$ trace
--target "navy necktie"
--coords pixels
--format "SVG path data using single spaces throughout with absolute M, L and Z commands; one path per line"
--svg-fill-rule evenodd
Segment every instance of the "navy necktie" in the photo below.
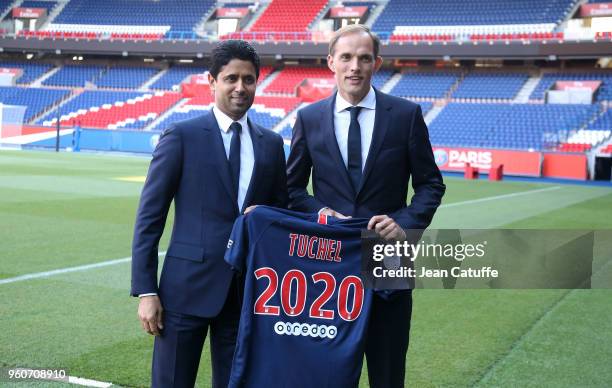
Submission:
M 240 135 L 242 128 L 241 124 L 237 122 L 233 122 L 230 126 L 232 133 L 229 156 L 229 161 L 233 187 L 236 198 L 238 197 L 239 184 L 240 164 Z
M 347 150 L 347 169 L 355 192 L 357 192 L 361 181 L 362 173 L 361 141 L 360 126 L 358 121 L 358 117 L 362 107 L 354 106 L 346 109 L 350 112 L 351 119 L 348 133 Z

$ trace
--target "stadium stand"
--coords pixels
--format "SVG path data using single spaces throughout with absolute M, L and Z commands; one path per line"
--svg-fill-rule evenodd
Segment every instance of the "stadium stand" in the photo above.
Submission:
M 107 129 L 126 128 L 141 129 L 149 122 L 178 102 L 181 96 L 176 93 L 170 92 L 156 92 L 156 94 L 131 92 L 85 91 L 61 107 L 60 124 L 65 125 L 77 125 L 87 128 L 102 128 Z M 56 123 L 56 118 L 41 120 L 43 125 L 52 125 Z
M 424 33 L 443 34 L 496 33 L 511 32 L 552 32 L 554 26 L 562 21 L 564 17 L 572 8 L 576 0 L 545 0 L 536 2 L 528 0 L 500 0 L 496 1 L 482 0 L 469 0 L 458 2 L 451 2 L 444 0 L 390 0 L 380 16 L 373 25 L 373 30 L 384 35 L 389 35 L 393 33 L 400 35 Z M 450 28 L 438 28 L 434 26 L 444 26 Z M 422 26 L 426 28 L 417 28 Z
M 301 102 L 300 98 L 289 97 L 256 96 L 254 103 L 249 112 L 249 118 L 258 124 L 266 128 L 270 129 L 274 128 L 277 124 L 291 112 L 296 109 Z M 153 130 L 162 130 L 175 121 L 184 120 L 195 117 L 202 114 L 202 110 L 210 109 L 213 99 L 207 96 L 198 96 L 187 101 L 162 120 L 154 124 Z
M 123 102 L 143 95 L 145 93 L 133 92 L 101 91 L 84 91 L 63 104 L 59 109 L 60 117 L 64 119 L 75 116 L 80 113 L 82 114 L 92 109 L 99 109 L 104 105 L 113 105 L 118 102 Z M 56 114 L 58 112 L 53 111 L 48 115 L 41 117 L 38 121 L 39 124 L 46 125 L 50 125 L 55 122 Z
M 47 14 L 57 5 L 57 1 L 43 1 L 37 0 L 39 1 L 31 0 L 27 0 L 22 2 L 19 6 L 23 8 L 44 8 L 47 10 Z
M 40 77 L 45 73 L 49 71 L 53 68 L 53 65 L 41 63 L 15 62 L 10 62 L 0 61 L 0 68 L 15 68 L 22 69 L 23 71 L 22 75 L 15 81 L 19 84 L 28 84 L 32 82 Z
M 131 32 L 151 32 L 149 31 L 138 31 L 140 26 L 158 26 L 167 27 L 161 31 L 166 32 L 170 30 L 179 31 L 191 31 L 195 26 L 210 9 L 215 6 L 215 1 L 210 0 L 119 0 L 92 1 L 88 0 L 71 0 L 54 20 L 48 29 L 55 30 L 63 29 L 63 25 L 76 25 L 80 26 L 99 25 L 130 26 L 134 27 Z
M 557 138 L 581 127 L 595 114 L 597 107 L 592 105 L 556 105 L 534 104 L 495 104 L 473 103 L 456 103 L 450 102 L 430 124 L 430 138 L 434 145 L 466 146 L 513 149 L 525 149 L 542 150 L 550 147 L 548 139 Z
M 7 11 L 8 8 L 13 5 L 14 1 L 10 0 L 0 0 L 0 14 L 2 14 Z
M 393 76 L 394 72 L 393 70 L 387 69 L 382 69 L 377 72 L 373 75 L 372 82 L 373 86 L 379 89 L 381 89 L 388 80 Z
M 391 91 L 391 94 L 404 97 L 417 97 L 440 98 L 444 97 L 450 90 L 453 85 L 458 81 L 459 73 L 431 72 L 422 72 L 420 73 L 405 73 Z
M 526 73 L 513 73 L 500 74 L 472 73 L 464 77 L 457 89 L 452 95 L 455 98 L 459 98 L 510 99 L 514 98 L 529 77 Z
M 578 81 L 599 80 L 603 81 L 596 96 L 596 101 L 612 100 L 612 73 L 608 72 L 604 73 L 598 73 L 576 72 L 571 73 L 567 72 L 554 72 L 544 74 L 541 80 L 532 93 L 529 99 L 541 100 L 545 98 L 546 91 L 552 87 L 556 81 L 566 80 L 569 81 Z
M 276 77 L 268 86 L 264 91 L 267 93 L 278 93 L 291 95 L 295 95 L 297 86 L 307 78 L 332 78 L 332 72 L 326 67 L 309 67 L 294 66 L 290 67 L 286 67 L 280 71 Z
M 162 90 L 173 90 L 177 87 L 190 76 L 194 74 L 202 74 L 206 72 L 208 68 L 202 67 L 176 66 L 172 66 L 157 80 L 150 86 L 151 89 Z
M 278 32 L 289 31 L 305 31 L 309 25 L 324 8 L 328 1 L 326 0 L 314 0 L 303 2 L 297 2 L 293 0 L 272 0 L 270 4 L 251 28 L 250 31 L 257 32 L 267 32 L 274 31 Z
M 203 114 L 204 111 L 211 108 L 208 106 L 185 106 L 177 109 L 163 119 L 159 121 L 153 126 L 152 130 L 156 130 L 160 131 L 165 129 L 169 127 L 170 125 L 179 121 L 183 121 L 197 117 Z
M 103 73 L 96 82 L 98 87 L 115 88 L 130 89 L 139 87 L 150 78 L 156 74 L 158 70 L 153 68 L 135 67 L 112 67 L 103 72 Z
M 592 122 L 588 125 L 587 129 L 598 130 L 612 130 L 612 109 L 609 109 L 599 116 Z
M 67 90 L 47 89 L 41 88 L 7 87 L 0 87 L 0 102 L 9 105 L 27 106 L 24 116 L 24 122 L 28 122 L 66 97 L 71 92 Z
M 92 82 L 101 75 L 104 70 L 104 67 L 96 65 L 66 65 L 50 77 L 43 81 L 43 85 L 65 86 L 80 87 L 84 87 L 87 82 Z

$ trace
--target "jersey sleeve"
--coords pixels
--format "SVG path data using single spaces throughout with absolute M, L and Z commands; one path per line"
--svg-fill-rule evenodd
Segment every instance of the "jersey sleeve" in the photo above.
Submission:
M 241 272 L 244 270 L 244 266 L 248 253 L 248 230 L 246 216 L 244 215 L 238 217 L 234 223 L 232 231 L 228 240 L 224 257 L 225 261 L 237 272 Z

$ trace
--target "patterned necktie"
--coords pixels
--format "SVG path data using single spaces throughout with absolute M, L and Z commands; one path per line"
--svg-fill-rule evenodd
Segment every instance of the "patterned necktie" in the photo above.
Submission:
M 347 152 L 348 157 L 347 164 L 348 172 L 355 192 L 357 192 L 361 181 L 362 173 L 361 139 L 360 128 L 358 117 L 362 107 L 356 106 L 346 108 L 350 113 L 351 119 L 348 133 Z
M 238 197 L 239 182 L 240 166 L 240 136 L 242 128 L 241 124 L 237 122 L 234 122 L 229 126 L 232 131 L 232 136 L 230 146 L 229 159 L 230 169 L 232 177 L 232 181 L 236 198 Z

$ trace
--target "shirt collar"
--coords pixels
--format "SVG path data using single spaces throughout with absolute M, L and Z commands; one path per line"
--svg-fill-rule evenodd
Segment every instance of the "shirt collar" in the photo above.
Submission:
M 228 133 L 230 126 L 235 121 L 224 113 L 215 105 L 212 109 L 215 117 L 217 121 L 219 127 L 223 132 Z M 238 121 L 241 125 L 243 130 L 248 128 L 247 114 L 245 113 Z
M 369 91 L 367 95 L 356 105 L 368 109 L 375 110 L 376 106 L 376 97 L 375 92 L 372 86 L 371 86 Z M 336 96 L 335 109 L 336 113 L 340 112 L 354 105 L 346 101 L 338 92 Z

